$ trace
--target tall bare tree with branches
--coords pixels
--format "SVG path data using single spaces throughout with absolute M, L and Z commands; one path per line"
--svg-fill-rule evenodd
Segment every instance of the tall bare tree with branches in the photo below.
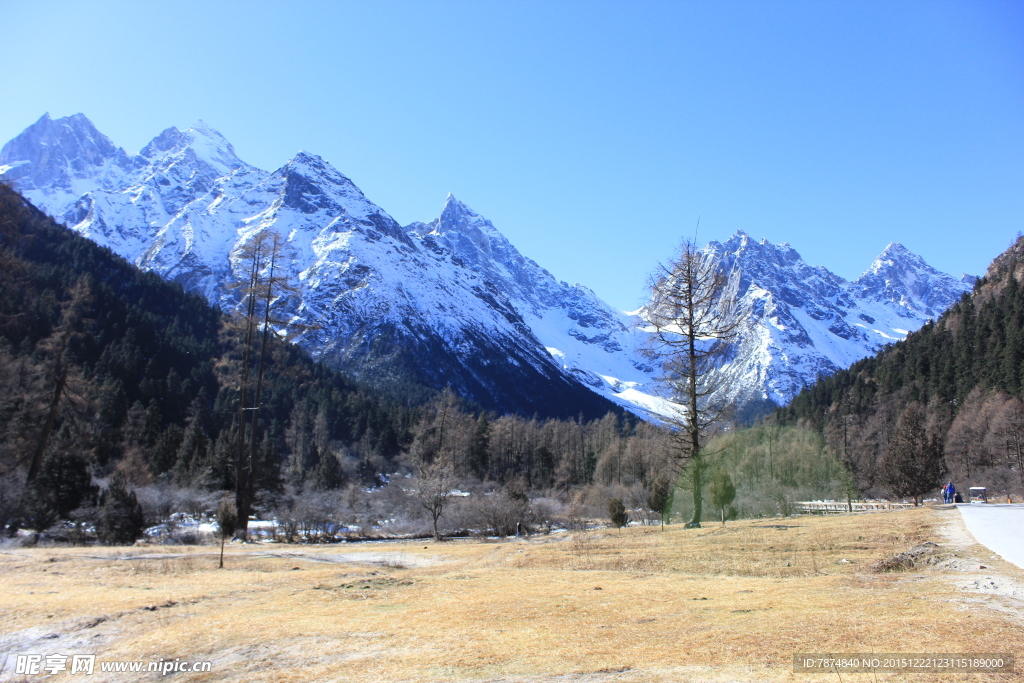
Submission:
M 723 296 L 727 280 L 712 255 L 698 249 L 694 240 L 685 240 L 676 259 L 666 264 L 661 264 L 651 278 L 649 303 L 641 314 L 644 326 L 650 333 L 649 354 L 661 362 L 670 401 L 676 405 L 675 417 L 665 418 L 673 434 L 674 465 L 685 473 L 693 494 L 693 515 L 686 527 L 700 527 L 703 500 L 702 493 L 708 466 L 703 449 L 715 425 L 720 419 L 723 407 L 709 399 L 715 388 L 712 372 L 735 337 L 740 320 Z
M 271 339 L 289 326 L 288 321 L 275 318 L 274 310 L 284 303 L 288 294 L 296 291 L 281 266 L 284 244 L 283 238 L 277 233 L 264 231 L 249 240 L 238 253 L 238 258 L 248 276 L 236 285 L 241 288 L 243 313 L 241 319 L 243 334 L 243 355 L 239 387 L 238 442 L 235 462 L 237 522 L 234 533 L 242 539 L 246 539 L 248 519 L 251 513 L 256 487 L 259 440 L 258 435 L 263 386 Z

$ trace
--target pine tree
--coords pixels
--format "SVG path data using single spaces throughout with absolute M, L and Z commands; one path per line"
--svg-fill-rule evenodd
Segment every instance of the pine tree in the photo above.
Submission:
M 39 344 L 40 348 L 48 350 L 50 357 L 47 372 L 47 383 L 51 389 L 49 404 L 44 421 L 29 462 L 27 482 L 31 486 L 37 476 L 50 439 L 57 424 L 58 411 L 66 389 L 71 369 L 71 363 L 68 357 L 68 347 L 73 338 L 80 336 L 86 320 L 85 316 L 92 302 L 91 277 L 82 275 L 70 291 L 70 300 L 64 304 L 60 324 L 50 337 Z
M 202 485 L 208 482 L 210 473 L 209 460 L 209 438 L 203 429 L 202 420 L 194 419 L 185 431 L 183 438 L 177 452 L 174 469 L 175 481 L 180 486 L 187 486 Z
M 51 448 L 44 459 L 38 476 L 33 486 L 35 493 L 43 504 L 48 505 L 58 519 L 68 519 L 71 512 L 84 505 L 94 505 L 98 489 L 93 485 L 88 463 L 78 454 L 63 448 Z
M 132 544 L 141 535 L 144 528 L 144 515 L 134 491 L 129 489 L 127 480 L 123 473 L 117 471 L 111 478 L 107 489 L 103 495 L 97 527 L 97 533 L 101 542 L 110 545 L 125 545 Z
M 333 490 L 343 487 L 347 482 L 347 478 L 335 454 L 329 452 L 320 454 L 319 463 L 309 479 L 310 486 L 315 490 Z
M 653 483 L 646 499 L 646 504 L 651 511 L 658 513 L 661 522 L 662 530 L 669 514 L 673 491 L 672 481 L 663 474 L 657 477 Z
M 220 501 L 217 511 L 218 534 L 221 540 L 219 568 L 223 568 L 224 550 L 226 539 L 234 535 L 237 522 L 237 511 L 233 500 L 226 498 Z

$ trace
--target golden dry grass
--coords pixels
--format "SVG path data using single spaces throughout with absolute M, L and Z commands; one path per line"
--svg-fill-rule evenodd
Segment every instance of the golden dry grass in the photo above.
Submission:
M 105 660 L 177 658 L 214 661 L 212 674 L 177 676 L 186 680 L 233 681 L 839 681 L 835 673 L 822 677 L 791 672 L 794 652 L 1008 652 L 1024 657 L 1023 601 L 989 592 L 961 590 L 957 583 L 991 576 L 1004 585 L 1024 584 L 1024 573 L 968 541 L 948 540 L 941 527 L 962 531 L 956 511 L 923 509 L 879 514 L 742 521 L 698 530 L 643 528 L 497 542 L 403 542 L 317 546 L 229 546 L 225 570 L 218 570 L 215 548 L 66 548 L 7 550 L 1 554 L 0 648 L 6 652 L 90 652 Z M 876 573 L 868 565 L 927 541 L 937 543 L 932 564 L 897 573 Z M 842 674 L 842 680 L 947 680 L 929 674 Z M 1018 673 L 992 680 L 1022 680 Z

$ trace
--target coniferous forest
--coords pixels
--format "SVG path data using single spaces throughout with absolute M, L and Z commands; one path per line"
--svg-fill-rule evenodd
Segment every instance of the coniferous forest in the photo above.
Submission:
M 822 434 L 852 473 L 860 491 L 900 496 L 933 495 L 943 481 L 952 479 L 961 491 L 972 485 L 984 486 L 1001 498 L 1020 494 L 1024 487 L 1024 249 L 1024 239 L 1020 239 L 995 260 L 975 288 L 938 319 L 881 352 L 816 383 L 774 415 L 781 423 L 809 425 Z

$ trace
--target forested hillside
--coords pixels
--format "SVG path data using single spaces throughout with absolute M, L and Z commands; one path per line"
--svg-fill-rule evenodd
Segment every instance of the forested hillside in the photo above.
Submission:
M 0 460 L 6 480 L 5 502 L 17 505 L 19 474 L 34 480 L 28 500 L 38 502 L 45 510 L 29 510 L 29 515 L 64 514 L 88 501 L 64 483 L 72 479 L 88 483 L 90 473 L 103 479 L 117 466 L 137 485 L 161 478 L 183 485 L 230 489 L 234 486 L 233 461 L 241 339 L 239 326 L 201 298 L 127 264 L 123 259 L 54 223 L 8 188 L 0 186 L 0 445 Z M 289 434 L 315 422 L 322 442 L 363 445 L 360 454 L 393 459 L 407 442 L 414 410 L 384 400 L 339 374 L 313 362 L 294 346 L 270 341 L 262 403 L 260 488 L 280 489 L 282 457 Z M 304 457 L 297 467 L 302 477 L 316 471 L 319 457 Z
M 842 455 L 862 491 L 914 496 L 936 491 L 942 478 L 953 479 L 962 490 L 970 485 L 985 486 L 1001 496 L 1024 490 L 1024 341 L 1024 237 L 996 259 L 974 289 L 938 319 L 880 353 L 816 383 L 778 413 L 778 419 L 788 423 L 808 422 L 824 434 L 833 451 Z
M 245 366 L 256 376 L 255 355 L 247 357 L 245 319 L 223 315 L 201 297 L 132 266 L 111 252 L 55 223 L 10 189 L 0 184 L 0 518 L 10 533 L 19 527 L 42 529 L 63 518 L 94 519 L 104 484 L 115 474 L 142 496 L 149 524 L 182 506 L 209 512 L 213 492 L 237 489 L 239 391 Z M 449 392 L 426 402 L 416 395 L 403 402 L 383 395 L 311 360 L 302 350 L 270 335 L 259 404 L 253 484 L 258 515 L 290 510 L 314 493 L 351 491 L 344 505 L 378 519 L 419 508 L 393 498 L 370 507 L 355 500 L 363 489 L 381 485 L 393 473 L 413 473 L 443 452 L 457 477 L 495 487 L 513 481 L 517 490 L 571 489 L 592 484 L 643 488 L 663 469 L 666 452 L 658 429 L 620 414 L 591 422 L 530 419 L 475 411 Z

